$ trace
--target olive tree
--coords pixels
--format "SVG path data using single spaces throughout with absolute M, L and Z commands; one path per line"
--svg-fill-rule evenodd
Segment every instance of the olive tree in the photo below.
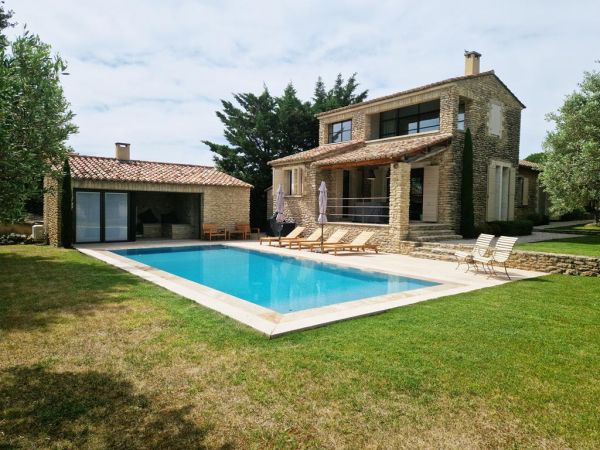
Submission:
M 49 45 L 42 42 L 39 37 L 26 31 L 11 41 L 3 32 L 10 26 L 11 12 L 4 9 L 4 4 L 0 3 L 0 67 L 0 222 L 13 222 L 22 218 L 26 201 L 40 193 L 42 177 L 50 172 L 60 176 L 63 162 L 68 152 L 66 141 L 69 135 L 78 131 L 72 122 L 73 114 L 63 92 L 60 77 L 66 68 L 65 60 L 53 54 Z
M 550 197 L 552 211 L 557 214 L 564 214 L 579 209 L 586 209 L 592 213 L 596 222 L 600 222 L 600 71 L 585 72 L 583 80 L 579 85 L 579 89 L 567 96 L 564 103 L 558 111 L 547 115 L 547 120 L 555 122 L 555 129 L 547 134 L 544 145 L 545 149 L 545 156 L 542 162 L 543 171 L 540 176 L 541 183 Z

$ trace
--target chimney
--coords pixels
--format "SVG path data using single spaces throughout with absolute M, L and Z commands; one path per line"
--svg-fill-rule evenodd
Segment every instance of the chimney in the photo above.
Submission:
M 480 73 L 480 60 L 481 54 L 475 51 L 465 51 L 464 55 L 465 57 L 465 76 L 476 75 Z
M 131 144 L 127 143 L 116 142 L 115 145 L 115 158 L 121 161 L 129 161 L 130 159 L 130 145 Z

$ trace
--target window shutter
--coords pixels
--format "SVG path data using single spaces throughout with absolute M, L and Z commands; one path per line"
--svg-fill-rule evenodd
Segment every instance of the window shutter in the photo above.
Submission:
M 523 178 L 522 197 L 522 205 L 524 206 L 528 206 L 529 200 L 529 179 L 526 177 Z
M 496 177 L 496 166 L 494 163 L 490 163 L 488 167 L 488 185 L 487 206 L 487 210 L 486 221 L 494 221 L 497 217 L 496 210 L 497 212 L 496 189 L 495 191 Z

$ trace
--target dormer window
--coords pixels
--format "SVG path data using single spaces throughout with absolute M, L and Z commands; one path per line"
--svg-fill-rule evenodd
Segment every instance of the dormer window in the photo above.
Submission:
M 380 138 L 420 133 L 431 131 L 438 131 L 440 127 L 440 100 L 433 101 L 419 104 L 380 113 Z
M 329 134 L 328 143 L 337 143 L 351 140 L 352 136 L 352 119 L 334 123 L 329 125 Z

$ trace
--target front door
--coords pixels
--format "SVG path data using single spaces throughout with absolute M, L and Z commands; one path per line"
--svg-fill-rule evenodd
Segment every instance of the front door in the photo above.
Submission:
M 411 220 L 418 221 L 422 220 L 423 212 L 423 196 L 424 174 L 424 168 L 418 168 L 416 169 L 411 169 L 410 178 L 410 195 L 409 218 Z

